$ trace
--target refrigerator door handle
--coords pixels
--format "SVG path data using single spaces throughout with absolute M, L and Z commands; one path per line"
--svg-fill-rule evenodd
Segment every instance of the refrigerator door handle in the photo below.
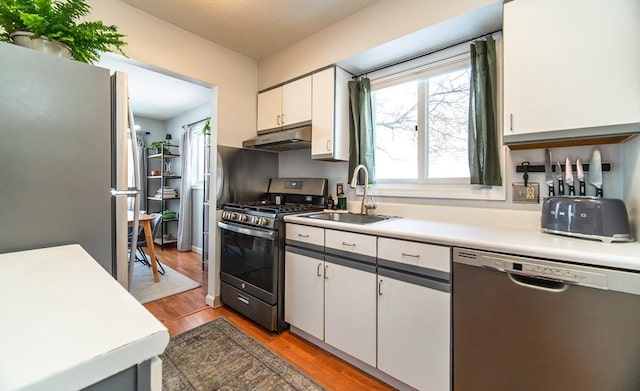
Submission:
M 110 192 L 112 196 L 123 196 L 132 197 L 136 195 L 140 194 L 140 190 L 139 190 L 132 188 L 128 190 L 116 190 L 115 188 L 111 188 Z

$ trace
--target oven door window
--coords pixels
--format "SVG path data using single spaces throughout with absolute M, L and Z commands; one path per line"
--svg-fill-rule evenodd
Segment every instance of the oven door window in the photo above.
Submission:
M 276 277 L 276 270 L 274 270 L 274 263 L 277 249 L 275 243 L 275 231 L 273 238 L 269 239 L 252 235 L 248 233 L 241 233 L 223 229 L 222 232 L 221 253 L 221 271 L 263 290 L 270 293 L 274 293 L 274 285 Z

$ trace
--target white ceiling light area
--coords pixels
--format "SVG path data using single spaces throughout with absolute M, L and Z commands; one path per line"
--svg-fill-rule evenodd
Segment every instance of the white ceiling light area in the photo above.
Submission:
M 121 71 L 128 74 L 130 103 L 135 115 L 157 120 L 164 121 L 211 101 L 212 97 L 212 92 L 210 88 L 191 82 L 138 66 L 123 57 L 109 53 L 105 53 L 96 65 L 114 71 Z

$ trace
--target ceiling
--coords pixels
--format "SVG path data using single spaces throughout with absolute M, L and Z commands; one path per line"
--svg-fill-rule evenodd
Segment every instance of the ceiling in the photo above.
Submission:
M 257 60 L 261 60 L 290 45 L 376 2 L 378 0 L 121 0 L 132 6 L 163 20 L 236 52 Z
M 211 88 L 206 87 L 159 72 L 147 68 L 141 65 L 136 65 L 133 61 L 112 53 L 104 53 L 96 65 L 115 71 L 127 72 L 130 103 L 135 115 L 157 120 L 164 121 L 211 101 L 212 95 Z
M 258 61 L 372 4 L 377 0 L 121 0 L 132 6 L 229 49 Z M 211 100 L 211 89 L 170 75 L 164 71 L 158 72 L 145 65 L 112 53 L 104 53 L 97 65 L 116 71 L 123 71 L 128 74 L 130 102 L 136 116 L 165 121 Z

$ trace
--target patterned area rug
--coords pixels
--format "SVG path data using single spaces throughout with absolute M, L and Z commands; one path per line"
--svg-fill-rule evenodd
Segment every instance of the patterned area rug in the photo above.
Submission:
M 163 391 L 212 390 L 230 391 L 251 390 L 324 390 L 322 387 L 265 347 L 238 329 L 224 318 L 219 318 L 172 338 L 161 358 L 163 362 Z

